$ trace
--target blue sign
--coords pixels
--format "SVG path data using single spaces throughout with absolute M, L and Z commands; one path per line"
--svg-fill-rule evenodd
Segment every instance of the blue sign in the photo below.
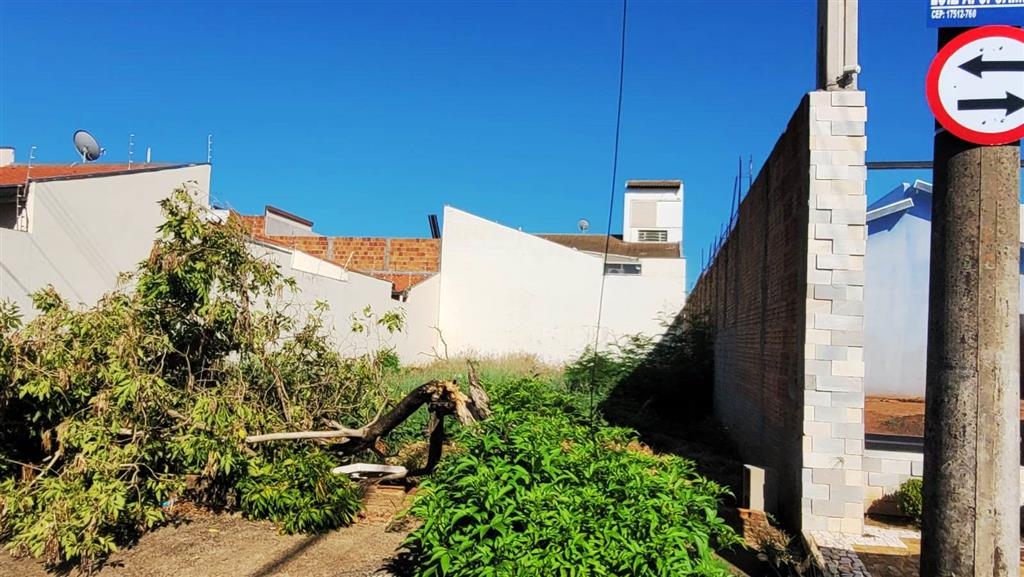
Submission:
M 928 27 L 974 27 L 999 24 L 1010 25 L 1024 25 L 1024 0 L 929 0 L 929 6 Z

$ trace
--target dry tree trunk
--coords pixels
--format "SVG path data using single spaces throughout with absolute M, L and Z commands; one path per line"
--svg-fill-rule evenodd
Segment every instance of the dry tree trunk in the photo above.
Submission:
M 332 430 L 286 432 L 247 436 L 245 442 L 249 444 L 280 440 L 295 440 L 308 439 L 323 442 L 339 443 L 341 452 L 349 456 L 368 449 L 382 455 L 379 440 L 396 428 L 425 404 L 431 415 L 429 430 L 429 446 L 427 463 L 423 468 L 410 472 L 408 476 L 420 476 L 431 472 L 440 459 L 445 434 L 444 417 L 454 414 L 461 424 L 469 424 L 490 416 L 489 398 L 479 382 L 472 363 L 469 368 L 470 398 L 462 393 L 456 381 L 430 381 L 414 389 L 398 402 L 394 408 L 375 419 L 370 423 L 357 429 L 346 428 L 333 421 L 324 421 Z

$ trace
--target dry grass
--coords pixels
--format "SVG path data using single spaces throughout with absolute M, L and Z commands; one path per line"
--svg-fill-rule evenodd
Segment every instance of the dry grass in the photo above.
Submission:
M 489 381 L 499 381 L 529 376 L 551 378 L 561 378 L 562 367 L 544 363 L 532 355 L 522 354 L 511 354 L 478 358 L 472 357 L 462 357 L 436 360 L 428 364 L 406 367 L 387 383 L 399 391 L 407 391 L 429 380 L 445 380 L 454 379 L 461 383 L 467 382 L 468 361 L 476 363 L 479 376 L 485 384 Z

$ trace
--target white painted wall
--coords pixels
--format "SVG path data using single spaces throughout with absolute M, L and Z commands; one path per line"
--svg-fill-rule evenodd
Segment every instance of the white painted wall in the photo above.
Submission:
M 284 294 L 277 304 L 288 306 L 295 318 L 303 318 L 314 311 L 315 302 L 323 301 L 330 307 L 324 314 L 325 326 L 329 327 L 333 338 L 342 354 L 358 355 L 385 347 L 394 347 L 402 362 L 408 364 L 422 361 L 432 348 L 430 325 L 436 324 L 436 298 L 432 300 L 429 286 L 414 298 L 402 304 L 391 298 L 391 283 L 351 271 L 346 271 L 302 252 L 260 243 L 251 243 L 253 255 L 275 262 L 283 276 L 295 279 L 299 294 Z M 392 310 L 403 309 L 406 313 L 406 327 L 404 332 L 392 335 L 380 326 L 361 333 L 351 331 L 353 316 L 363 320 L 363 311 L 368 305 L 377 317 Z M 312 266 L 315 262 L 327 266 Z
M 91 304 L 114 287 L 118 273 L 136 269 L 136 264 L 149 255 L 157 227 L 163 220 L 158 202 L 187 182 L 202 203 L 208 201 L 210 174 L 209 164 L 117 175 L 36 182 L 30 184 L 28 200 L 28 232 L 0 229 L 0 299 L 10 299 L 20 305 L 25 321 L 35 316 L 28 294 L 51 284 L 68 300 L 76 304 Z
M 557 363 L 572 360 L 589 344 L 594 342 L 603 265 L 600 258 L 486 220 L 450 207 L 445 207 L 442 249 L 439 322 L 450 355 L 469 354 L 488 356 L 516 353 L 535 354 L 544 361 Z M 664 331 L 660 318 L 678 313 L 685 297 L 685 262 L 681 259 L 644 259 L 643 274 L 635 277 L 607 276 L 602 323 L 602 342 L 636 332 L 659 335 Z
M 925 388 L 930 246 L 930 222 L 906 213 L 892 229 L 873 231 L 868 238 L 865 259 L 864 319 L 865 393 L 869 395 L 888 396 L 923 397 Z

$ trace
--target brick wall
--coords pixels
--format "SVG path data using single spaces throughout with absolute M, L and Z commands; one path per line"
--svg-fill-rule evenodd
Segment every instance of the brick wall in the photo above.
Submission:
M 715 328 L 715 413 L 736 442 L 745 461 L 766 468 L 766 507 L 792 528 L 860 532 L 863 512 L 863 425 L 857 430 L 863 414 L 861 331 L 864 232 L 864 95 L 860 92 L 815 92 L 804 98 L 740 206 L 735 226 L 687 300 L 686 314 L 706 313 Z
M 265 234 L 265 216 L 239 216 L 245 230 L 255 239 L 298 250 L 319 258 L 341 265 L 347 269 L 364 273 L 392 282 L 396 291 L 403 291 L 437 273 L 440 267 L 440 239 L 399 239 L 363 237 L 289 236 L 274 236 Z

